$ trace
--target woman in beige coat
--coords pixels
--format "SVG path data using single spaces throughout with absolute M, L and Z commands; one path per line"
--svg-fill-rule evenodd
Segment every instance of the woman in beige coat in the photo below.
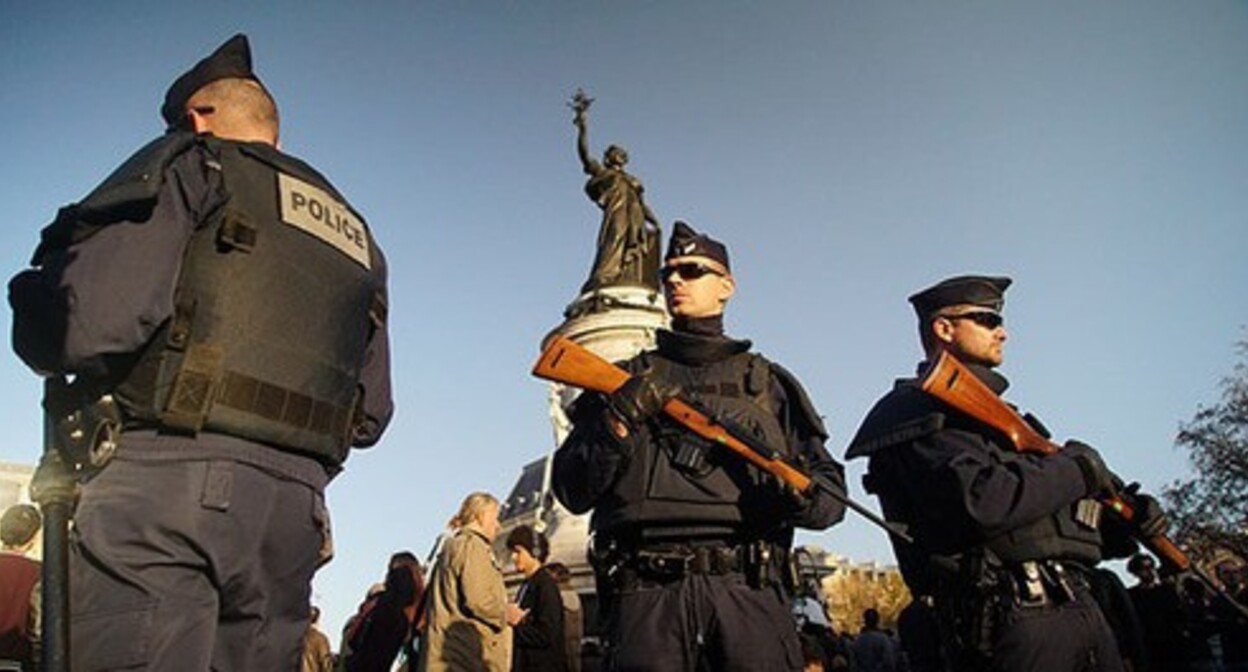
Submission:
M 508 605 L 501 570 L 490 546 L 499 529 L 497 499 L 488 493 L 479 492 L 468 495 L 450 524 L 456 535 L 446 543 L 433 570 L 428 603 L 427 627 L 421 650 L 419 669 L 425 672 L 508 672 L 511 664 L 511 632 L 506 620 Z

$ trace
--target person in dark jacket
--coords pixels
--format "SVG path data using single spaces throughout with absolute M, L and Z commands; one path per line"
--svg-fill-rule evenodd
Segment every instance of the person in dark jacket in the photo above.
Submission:
M 657 331 L 657 348 L 621 364 L 634 377 L 610 396 L 590 392 L 578 398 L 568 415 L 575 427 L 554 455 L 553 486 L 558 499 L 574 514 L 591 511 L 600 614 L 605 615 L 609 670 L 723 670 L 800 669 L 803 659 L 787 596 L 792 589 L 788 559 L 795 528 L 824 529 L 843 518 L 844 506 L 835 494 L 817 490 L 800 493 L 736 455 L 699 437 L 662 415 L 664 403 L 679 394 L 796 467 L 823 476 L 833 488 L 843 490 L 843 471 L 824 448 L 827 431 L 796 376 L 751 350 L 752 342 L 730 338 L 724 333 L 724 310 L 736 287 L 725 245 L 676 221 L 661 273 L 672 329 Z
M 416 606 L 423 592 L 423 581 L 420 567 L 414 556 L 409 560 L 404 560 L 396 553 L 396 558 L 391 561 L 384 584 L 385 588 L 378 596 L 375 606 L 366 614 L 356 637 L 351 641 L 349 654 L 345 659 L 346 672 L 389 672 L 400 651 L 409 640 L 411 635 Z
M 890 636 L 879 628 L 880 618 L 878 611 L 873 608 L 867 608 L 863 614 L 864 626 L 855 639 L 852 648 L 855 672 L 896 672 L 898 668 L 898 648 Z
M 1158 572 L 1156 560 L 1148 555 L 1140 553 L 1131 557 L 1127 564 L 1127 569 L 1139 582 L 1127 589 L 1143 631 L 1143 639 L 1146 645 L 1145 658 L 1147 669 L 1159 672 L 1174 670 L 1182 671 L 1186 666 L 1185 656 L 1190 635 L 1179 593 L 1172 576 L 1162 580 Z
M 563 605 L 565 644 L 565 657 L 568 672 L 582 672 L 582 641 L 584 637 L 584 620 L 582 600 L 571 584 L 571 572 L 567 566 L 558 562 L 548 562 L 545 566 L 559 589 Z
M 10 281 L 14 350 L 34 371 L 51 379 L 45 405 L 54 410 L 66 457 L 85 477 L 75 514 L 70 563 L 71 647 L 76 669 L 208 670 L 288 670 L 297 668 L 308 622 L 312 574 L 333 555 L 323 490 L 354 448 L 377 443 L 392 415 L 387 328 L 386 262 L 363 218 L 318 170 L 279 149 L 278 106 L 253 71 L 249 42 L 240 33 L 172 82 L 160 111 L 168 131 L 136 153 L 82 201 L 63 208 L 42 234 L 31 267 Z M 78 451 L 74 436 L 107 438 Z
M 508 623 L 513 627 L 513 672 L 562 672 L 566 671 L 565 631 L 563 603 L 557 583 L 544 564 L 549 552 L 549 545 L 545 536 L 526 525 L 520 525 L 511 531 L 506 540 L 506 547 L 510 551 L 513 564 L 525 577 L 525 582 L 520 586 L 516 601 L 509 613 Z
M 915 598 L 934 604 L 954 669 L 1049 672 L 1117 672 L 1124 668 L 1113 634 L 1090 592 L 1090 573 L 1107 549 L 1133 549 L 1126 530 L 1109 511 L 1103 514 L 1097 497 L 1118 489 L 1119 482 L 1092 447 L 1073 441 L 1052 455 L 1017 452 L 1006 435 L 922 391 L 918 378 L 901 380 L 869 412 L 848 449 L 847 458 L 869 458 L 866 488 L 879 497 L 886 519 L 905 525 L 915 543 L 892 540 L 902 574 Z M 1001 310 L 1010 278 L 960 275 L 943 281 L 911 296 L 925 353 L 922 373 L 944 353 L 955 358 L 997 396 L 1005 390 L 1008 381 L 994 370 L 1003 363 L 1007 335 Z M 1137 497 L 1137 523 L 1146 534 L 1164 531 L 1167 521 L 1152 497 Z M 1033 418 L 1032 425 L 1046 437 L 1048 432 Z

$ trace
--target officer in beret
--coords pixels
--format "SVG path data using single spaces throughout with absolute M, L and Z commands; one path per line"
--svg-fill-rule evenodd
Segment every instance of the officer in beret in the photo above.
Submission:
M 660 273 L 673 326 L 657 333 L 657 348 L 621 364 L 634 376 L 614 394 L 584 393 L 569 410 L 574 429 L 554 456 L 553 486 L 560 501 L 575 514 L 590 511 L 599 599 L 608 637 L 607 670 L 799 670 L 803 657 L 786 595 L 791 591 L 788 557 L 795 528 L 825 529 L 843 518 L 844 504 L 826 493 L 798 494 L 733 453 L 713 445 L 666 418 L 660 409 L 677 394 L 742 427 L 799 469 L 820 473 L 843 488 L 843 470 L 823 448 L 828 432 L 796 377 L 752 350 L 750 342 L 725 335 L 722 312 L 736 289 L 726 246 L 679 221 L 675 225 Z
M 1093 496 L 1114 490 L 1120 483 L 1092 447 L 1073 441 L 1053 456 L 1015 453 L 1007 437 L 923 392 L 915 379 L 903 379 L 872 408 L 850 445 L 846 458 L 869 458 L 865 487 L 880 498 L 885 518 L 904 525 L 916 542 L 892 541 L 906 583 L 917 599 L 935 605 L 952 669 L 1051 672 L 1124 669 L 1112 632 L 1089 592 L 1089 573 L 1105 554 L 1128 554 L 1134 546 L 1125 527 L 1110 515 L 1102 516 Z M 954 356 L 999 396 L 1007 387 L 1007 380 L 993 370 L 1005 360 L 1004 294 L 1012 281 L 1007 277 L 959 276 L 943 281 L 911 296 L 926 360 L 919 365 L 920 375 L 943 351 Z M 1153 499 L 1141 494 L 1142 527 L 1154 532 L 1165 529 L 1165 519 Z M 1046 437 L 1048 433 L 1030 414 L 1026 418 Z
M 222 670 L 290 670 L 298 667 L 313 573 L 332 553 L 323 490 L 353 448 L 377 443 L 392 414 L 389 371 L 385 261 L 362 217 L 320 172 L 278 149 L 279 121 L 275 101 L 254 73 L 248 39 L 237 34 L 171 84 L 160 111 L 168 131 L 133 155 L 83 200 L 65 207 L 43 232 L 31 266 L 10 281 L 14 349 L 39 374 L 74 380 L 55 395 L 108 410 L 86 430 L 117 434 L 115 450 L 66 455 L 84 474 L 71 548 L 71 646 L 75 669 Z M 65 407 L 65 398 L 48 398 L 50 407 Z

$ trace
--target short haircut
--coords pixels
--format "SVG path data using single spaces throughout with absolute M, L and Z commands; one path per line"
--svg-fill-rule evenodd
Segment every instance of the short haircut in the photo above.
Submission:
M 1127 564 L 1127 568 L 1130 573 L 1137 576 L 1143 568 L 1147 565 L 1155 566 L 1155 561 L 1148 555 L 1141 553 L 1137 553 L 1131 557 Z
M 251 128 L 262 129 L 276 137 L 280 127 L 280 118 L 275 100 L 259 82 L 252 79 L 238 78 L 222 78 L 207 84 L 194 93 L 191 99 L 198 105 L 210 105 L 217 108 L 217 114 L 228 115 Z
M 14 547 L 24 545 L 32 540 L 42 525 L 42 517 L 37 508 L 29 504 L 20 503 L 9 507 L 0 519 L 0 542 L 7 546 Z
M 541 562 L 545 562 L 549 552 L 549 545 L 544 535 L 527 525 L 520 525 L 511 531 L 506 540 L 506 545 L 508 549 L 524 548 L 535 558 Z

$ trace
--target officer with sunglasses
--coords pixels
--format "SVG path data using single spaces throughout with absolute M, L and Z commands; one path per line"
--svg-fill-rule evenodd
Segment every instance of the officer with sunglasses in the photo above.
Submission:
M 950 669 L 1053 672 L 1124 669 L 1112 631 L 1089 591 L 1090 572 L 1103 556 L 1130 554 L 1129 531 L 1101 511 L 1092 496 L 1112 488 L 1115 478 L 1092 447 L 1070 441 L 1061 452 L 1046 456 L 1016 453 L 1006 436 L 926 395 L 913 379 L 904 379 L 872 408 L 852 442 L 846 458 L 869 458 L 865 488 L 880 498 L 886 519 L 905 525 L 916 543 L 892 540 L 900 569 L 917 602 L 935 607 L 941 632 L 933 640 L 948 643 L 945 652 L 916 652 L 915 659 L 944 658 Z M 954 356 L 998 395 L 1006 389 L 1007 380 L 993 370 L 1003 363 L 1007 333 L 1001 313 L 1009 277 L 959 276 L 943 281 L 911 296 L 927 361 L 919 364 L 920 373 L 944 351 Z M 1139 496 L 1148 503 L 1146 525 L 1165 525 L 1153 499 Z M 1029 414 L 1026 419 L 1045 436 L 1049 433 Z
M 592 510 L 593 556 L 608 642 L 607 670 L 798 670 L 802 664 L 801 649 L 786 597 L 792 586 L 787 560 L 795 528 L 825 529 L 843 518 L 844 505 L 827 494 L 800 495 L 731 452 L 715 446 L 663 417 L 662 407 L 674 394 L 707 408 L 712 416 L 736 423 L 799 468 L 820 473 L 843 488 L 843 471 L 823 447 L 828 434 L 798 380 L 784 369 L 752 351 L 750 342 L 725 335 L 722 312 L 736 289 L 725 245 L 676 221 L 661 276 L 673 327 L 657 333 L 657 348 L 622 364 L 635 376 L 613 395 L 584 394 L 569 411 L 575 427 L 555 456 L 553 484 L 560 501 L 575 514 Z

